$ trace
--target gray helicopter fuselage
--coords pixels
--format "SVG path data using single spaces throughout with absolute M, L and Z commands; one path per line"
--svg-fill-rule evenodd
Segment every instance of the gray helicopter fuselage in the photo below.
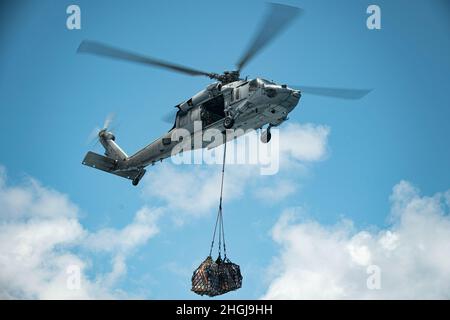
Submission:
M 223 85 L 219 83 L 213 83 L 190 99 L 176 106 L 178 110 L 173 128 L 168 132 L 135 154 L 125 159 L 119 159 L 118 168 L 125 170 L 132 168 L 138 169 L 162 160 L 173 155 L 173 148 L 181 141 L 173 139 L 175 132 L 181 129 L 191 135 L 191 141 L 198 127 L 195 123 L 201 123 L 201 130 L 216 129 L 221 132 L 225 132 L 223 120 L 226 115 L 231 115 L 236 119 L 232 129 L 237 129 L 241 132 L 251 129 L 259 129 L 266 125 L 277 126 L 286 120 L 288 115 L 297 105 L 301 95 L 299 91 L 259 78 L 251 80 L 239 80 Z M 192 144 L 191 150 L 208 147 L 212 142 L 204 141 L 200 146 Z

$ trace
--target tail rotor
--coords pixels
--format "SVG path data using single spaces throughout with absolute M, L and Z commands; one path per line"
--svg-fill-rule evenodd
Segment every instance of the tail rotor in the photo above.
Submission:
M 112 129 L 110 127 L 115 117 L 115 113 L 109 113 L 106 117 L 103 124 L 102 128 L 96 127 L 92 130 L 87 139 L 87 144 L 96 146 L 99 142 L 99 138 L 104 136 L 104 135 L 108 133 L 112 135 L 111 133 Z

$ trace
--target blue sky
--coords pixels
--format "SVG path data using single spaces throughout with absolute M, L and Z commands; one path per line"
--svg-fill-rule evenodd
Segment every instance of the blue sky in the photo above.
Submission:
M 85 229 L 94 232 L 103 228 L 121 228 L 130 223 L 140 207 L 165 208 L 166 212 L 159 220 L 159 233 L 126 257 L 127 271 L 114 286 L 115 290 L 147 298 L 198 298 L 189 291 L 190 273 L 208 252 L 215 207 L 200 215 L 183 214 L 182 208 L 168 204 L 166 198 L 152 194 L 152 180 L 135 189 L 128 181 L 81 166 L 81 160 L 89 148 L 85 141 L 94 127 L 100 125 L 107 114 L 114 111 L 118 125 L 117 141 L 130 154 L 170 129 L 171 125 L 161 121 L 161 117 L 174 106 L 200 90 L 210 82 L 205 78 L 192 78 L 162 70 L 75 53 L 82 39 L 98 40 L 152 56 L 215 72 L 231 69 L 250 39 L 266 8 L 264 1 L 58 1 L 23 1 L 18 4 L 2 5 L 0 65 L 0 163 L 7 171 L 8 185 L 21 185 L 30 175 L 47 187 L 67 195 L 79 208 L 78 219 Z M 424 196 L 448 190 L 450 179 L 450 153 L 448 132 L 450 75 L 449 5 L 444 1 L 375 1 L 382 9 L 382 30 L 366 29 L 366 8 L 372 1 L 354 1 L 344 4 L 330 1 L 283 1 L 305 9 L 304 15 L 247 66 L 243 73 L 251 77 L 260 76 L 281 83 L 341 87 L 374 88 L 367 97 L 359 101 L 345 101 L 304 95 L 290 117 L 291 123 L 321 125 L 329 129 L 324 156 L 311 163 L 302 164 L 302 173 L 285 170 L 278 176 L 253 178 L 232 198 L 226 199 L 224 212 L 230 257 L 243 268 L 244 287 L 223 298 L 259 298 L 265 294 L 270 282 L 266 273 L 279 249 L 270 232 L 284 210 L 295 208 L 323 226 L 335 225 L 344 217 L 353 221 L 357 228 L 384 228 L 389 225 L 390 197 L 394 186 L 404 179 L 419 187 Z M 297 186 L 295 191 L 278 202 L 260 201 L 254 195 L 260 184 L 272 185 L 284 176 Z M 93 254 L 82 248 L 74 248 L 76 253 L 91 262 L 86 272 L 91 278 L 110 269 L 110 255 L 106 253 Z M 66 7 L 75 3 L 81 7 L 82 30 L 66 30 Z M 186 166 L 175 171 L 188 175 L 207 170 L 218 173 L 220 168 L 197 168 Z M 154 167 L 151 177 L 166 170 Z M 173 221 L 178 216 L 184 217 L 182 225 Z M 185 197 L 194 191 L 187 188 Z

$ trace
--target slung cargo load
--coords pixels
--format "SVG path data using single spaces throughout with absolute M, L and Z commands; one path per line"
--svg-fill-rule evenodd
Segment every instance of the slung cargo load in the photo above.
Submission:
M 207 295 L 211 297 L 223 294 L 241 288 L 242 284 L 242 277 L 239 265 L 232 263 L 227 257 L 223 219 L 222 208 L 224 174 L 226 159 L 226 142 L 224 145 L 223 160 L 221 176 L 221 182 L 219 207 L 213 234 L 209 255 L 193 273 L 191 281 L 192 281 L 192 291 L 200 295 Z M 211 256 L 216 236 L 218 230 L 218 258 L 214 262 Z M 221 258 L 222 250 L 223 248 L 224 259 Z
M 215 261 L 209 255 L 194 272 L 192 278 L 192 291 L 200 295 L 207 295 L 211 297 L 223 294 L 241 288 L 242 284 L 242 277 L 239 265 L 233 263 L 228 259 L 221 260 L 220 258 Z

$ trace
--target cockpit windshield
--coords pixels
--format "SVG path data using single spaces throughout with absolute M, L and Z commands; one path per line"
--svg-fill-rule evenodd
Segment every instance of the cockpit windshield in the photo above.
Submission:
M 258 78 L 251 80 L 249 83 L 249 87 L 250 91 L 255 90 L 259 87 L 263 87 L 265 85 L 272 85 L 276 84 L 272 82 L 271 81 L 259 78 Z
M 275 83 L 271 81 L 264 79 L 258 79 L 265 84 L 274 85 Z

